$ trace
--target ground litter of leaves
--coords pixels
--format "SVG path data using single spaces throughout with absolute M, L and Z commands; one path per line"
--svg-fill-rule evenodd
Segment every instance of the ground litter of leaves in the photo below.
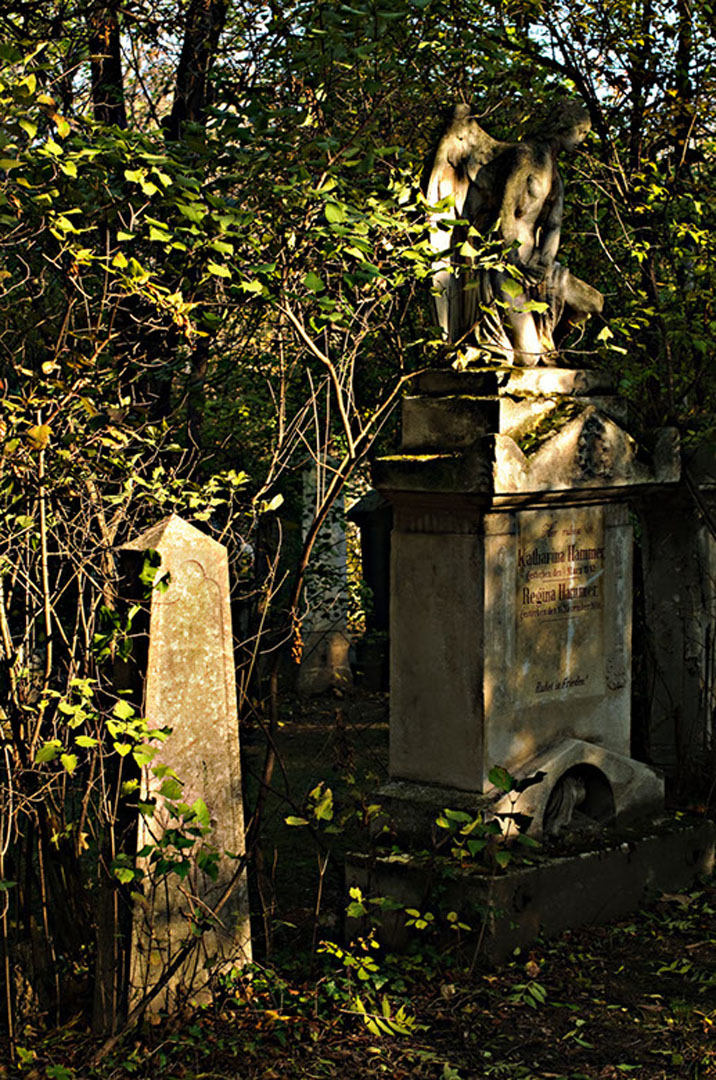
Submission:
M 101 1043 L 86 1034 L 79 1018 L 47 1032 L 40 1019 L 28 1023 L 18 1039 L 22 1059 L 14 1066 L 0 1064 L 0 1077 L 23 1077 L 29 1080 L 155 1080 L 306 1080 L 390 1077 L 400 1080 L 479 1080 L 484 1077 L 523 1080 L 569 1080 L 628 1077 L 643 1080 L 716 1079 L 716 878 L 698 884 L 688 892 L 657 897 L 628 919 L 610 925 L 581 927 L 549 942 L 539 941 L 499 967 L 471 961 L 469 934 L 460 957 L 433 946 L 429 930 L 416 934 L 412 952 L 398 958 L 355 944 L 346 955 L 370 955 L 377 965 L 370 979 L 359 981 L 346 956 L 312 951 L 300 918 L 310 910 L 315 890 L 310 849 L 295 857 L 296 835 L 280 828 L 286 804 L 277 786 L 271 883 L 275 889 L 274 917 L 278 927 L 271 956 L 236 976 L 221 1000 L 170 1021 L 161 1018 L 128 1035 L 97 1065 L 89 1064 Z M 315 779 L 315 771 L 342 777 L 366 752 L 379 774 L 385 754 L 385 718 L 379 702 L 362 725 L 341 714 L 340 723 L 311 722 L 302 714 L 282 734 L 283 749 L 294 764 L 303 760 L 304 773 L 288 793 L 294 803 Z M 339 942 L 332 906 L 344 903 L 338 871 L 328 882 L 325 915 L 319 923 Z

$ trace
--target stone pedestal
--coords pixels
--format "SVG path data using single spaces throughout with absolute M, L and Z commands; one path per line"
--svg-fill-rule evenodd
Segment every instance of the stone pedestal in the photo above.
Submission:
M 145 874 L 141 899 L 137 900 L 131 969 L 131 992 L 135 1003 L 161 982 L 163 990 L 151 1000 L 150 1008 L 173 1008 L 184 1000 L 205 1000 L 214 977 L 231 965 L 241 965 L 252 958 L 246 874 L 240 861 L 244 851 L 244 826 L 227 552 L 225 547 L 174 515 L 135 538 L 123 551 L 126 562 L 139 564 L 152 551 L 160 557 L 155 582 L 163 577 L 167 587 L 152 590 L 146 669 L 142 672 L 144 713 L 150 728 L 170 728 L 172 732 L 143 771 L 142 799 L 155 802 L 153 814 L 140 817 L 137 847 Z M 175 861 L 178 873 L 165 865 Z
M 403 401 L 403 443 L 401 453 L 377 461 L 373 482 L 395 507 L 392 540 L 390 777 L 480 795 L 490 794 L 489 771 L 498 764 L 520 778 L 539 768 L 546 772 L 540 800 L 532 799 L 533 831 L 539 835 L 550 794 L 564 775 L 577 775 L 593 795 L 602 782 L 610 791 L 616 820 L 655 810 L 663 803 L 663 782 L 648 767 L 634 763 L 631 782 L 623 784 L 625 762 L 630 762 L 632 539 L 629 500 L 678 479 L 678 449 L 673 431 L 659 433 L 656 455 L 648 460 L 623 428 L 626 410 L 601 373 L 556 369 L 492 369 L 430 372 L 417 379 L 416 393 Z

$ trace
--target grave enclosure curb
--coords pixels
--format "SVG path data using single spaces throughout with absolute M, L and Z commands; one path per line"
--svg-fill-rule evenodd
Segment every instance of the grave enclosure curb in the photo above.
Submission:
M 699 876 L 713 873 L 716 842 L 716 822 L 706 820 L 686 822 L 663 817 L 640 835 L 626 832 L 623 838 L 603 849 L 539 859 L 534 865 L 514 867 L 494 876 L 452 864 L 449 876 L 430 855 L 349 853 L 346 858 L 346 887 L 359 887 L 364 897 L 389 897 L 402 905 L 399 910 L 382 913 L 377 932 L 378 941 L 391 950 L 404 951 L 416 935 L 406 925 L 406 906 L 444 917 L 453 910 L 477 932 L 485 921 L 481 951 L 489 961 L 499 963 L 540 936 L 553 937 L 571 928 L 623 919 L 660 892 L 675 892 L 690 887 Z M 348 917 L 345 928 L 347 941 L 367 934 L 368 920 Z M 466 951 L 475 951 L 475 934 L 466 939 Z M 456 938 L 445 921 L 442 937 Z

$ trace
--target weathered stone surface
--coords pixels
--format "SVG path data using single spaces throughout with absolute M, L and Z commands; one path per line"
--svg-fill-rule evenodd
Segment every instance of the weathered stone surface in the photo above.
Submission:
M 530 368 L 541 361 L 551 365 L 559 363 L 559 344 L 572 327 L 602 309 L 603 297 L 597 290 L 572 275 L 556 258 L 559 249 L 564 188 L 557 168 L 560 151 L 573 150 L 588 132 L 590 120 L 581 103 L 561 102 L 546 121 L 540 133 L 517 144 L 496 141 L 477 122 L 468 105 L 459 104 L 434 153 L 426 189 L 427 202 L 441 207 L 432 213 L 430 239 L 435 252 L 433 290 L 437 319 L 448 342 L 476 347 L 483 357 Z M 509 268 L 485 263 L 467 241 L 471 231 L 501 237 L 509 251 Z
M 501 387 L 501 393 L 515 395 L 572 396 L 576 397 L 591 396 L 597 393 L 603 395 L 614 394 L 614 385 L 611 376 L 605 371 L 586 369 L 545 368 L 508 368 L 508 378 Z
M 528 455 L 517 449 L 509 435 L 498 435 L 495 439 L 494 487 L 496 495 L 523 492 L 552 492 L 595 488 L 628 487 L 670 482 L 679 475 L 678 441 L 667 428 L 659 443 L 659 457 L 653 461 L 642 458 L 636 442 L 620 427 L 591 404 L 580 414 Z
M 495 429 L 495 424 L 499 422 L 499 402 L 495 399 L 460 396 L 440 397 L 404 397 L 402 403 L 402 449 L 408 452 L 436 448 L 443 450 L 470 447 L 478 437 Z
M 436 513 L 397 509 L 392 540 L 390 769 L 392 776 L 450 784 L 474 790 L 483 772 L 482 747 L 478 727 L 481 715 L 483 555 L 482 539 L 477 533 L 479 518 L 442 509 Z
M 705 506 L 696 504 L 692 490 L 683 485 L 654 499 L 644 495 L 638 505 L 641 533 L 644 615 L 644 661 L 648 690 L 649 723 L 644 735 L 650 759 L 673 776 L 678 774 L 682 780 L 699 772 L 707 759 L 714 739 L 713 719 L 716 708 L 716 686 L 714 680 L 714 627 L 716 623 L 716 540 L 705 517 Z
M 630 747 L 631 527 L 624 505 L 562 507 L 484 514 L 469 503 L 434 506 L 398 500 L 393 537 L 390 775 L 478 792 L 486 790 L 488 772 L 496 763 L 514 770 L 565 736 L 593 741 L 625 755 Z
M 456 492 L 480 495 L 487 499 L 492 491 L 494 446 L 495 436 L 490 435 L 480 439 L 465 451 L 400 454 L 381 457 L 374 464 L 372 473 L 374 486 L 382 491 L 403 491 L 445 493 L 451 495 Z
M 482 813 L 517 811 L 532 817 L 532 833 L 556 835 L 576 824 L 588 831 L 656 813 L 663 807 L 663 781 L 650 767 L 631 759 L 631 650 L 633 541 L 629 501 L 678 476 L 678 441 L 668 430 L 656 438 L 656 453 L 649 458 L 616 420 L 625 416 L 607 381 L 585 373 L 515 368 L 501 371 L 421 375 L 411 409 L 422 421 L 409 436 L 413 443 L 432 443 L 430 452 L 393 455 L 376 463 L 375 482 L 394 505 L 391 625 L 392 629 L 390 782 L 379 792 L 387 817 L 401 838 L 424 848 L 436 817 L 446 806 Z M 646 881 L 655 880 L 657 847 L 647 842 L 637 872 L 617 853 L 567 861 L 535 878 L 536 899 L 525 896 L 519 934 L 510 936 L 504 923 L 499 935 L 517 944 L 538 934 L 589 920 L 615 887 L 599 881 L 599 907 L 575 905 L 571 877 L 588 865 L 585 881 L 591 889 L 602 859 L 621 873 L 635 905 Z M 432 883 L 409 863 L 383 866 L 368 891 L 407 897 L 415 907 L 425 906 Z M 489 435 L 478 425 L 470 442 L 469 407 L 443 406 L 465 373 L 471 394 L 491 393 L 499 411 Z M 498 764 L 521 780 L 540 769 L 543 781 L 499 801 L 488 774 Z M 485 886 L 464 876 L 455 888 L 476 889 L 475 904 L 485 903 Z M 459 416 L 454 430 L 443 438 L 440 426 Z M 517 903 L 518 890 L 505 885 L 504 900 Z M 505 430 L 524 430 L 523 449 Z M 565 912 L 564 920 L 551 918 L 550 904 Z
M 413 393 L 424 396 L 446 396 L 465 395 L 472 398 L 490 395 L 521 397 L 590 396 L 596 393 L 603 396 L 615 393 L 612 377 L 605 371 L 586 369 L 572 369 L 548 367 L 524 368 L 493 365 L 489 367 L 469 367 L 464 370 L 448 369 L 434 369 L 419 373 L 412 382 Z
M 661 813 L 664 801 L 664 781 L 651 767 L 605 747 L 578 739 L 566 739 L 557 743 L 518 770 L 520 776 L 530 776 L 540 772 L 545 774 L 545 779 L 518 795 L 511 794 L 498 799 L 492 808 L 496 813 L 520 812 L 532 818 L 530 834 L 541 836 L 545 826 L 545 813 L 555 788 L 567 774 L 577 775 L 583 780 L 587 799 L 576 807 L 581 817 L 599 824 L 621 826 L 635 820 Z
M 150 634 L 144 693 L 144 713 L 151 727 L 173 729 L 143 776 L 144 798 L 156 798 L 155 816 L 140 819 L 138 850 L 163 842 L 167 829 L 178 825 L 176 802 L 207 811 L 209 827 L 203 841 L 219 851 L 216 879 L 200 871 L 193 851 L 189 874 L 182 880 L 175 874 L 158 877 L 149 858 L 143 861 L 147 873 L 144 902 L 137 905 L 131 976 L 132 992 L 135 998 L 152 989 L 192 940 L 197 943 L 151 1003 L 151 1008 L 173 1007 L 184 998 L 205 998 L 212 976 L 229 965 L 242 964 L 251 958 L 246 877 L 235 857 L 244 853 L 244 829 L 227 553 L 224 547 L 175 515 L 140 535 L 124 550 L 137 553 L 157 550 L 161 559 L 159 575 L 168 575 L 167 591 L 154 590 L 151 601 Z M 162 791 L 164 779 L 155 772 L 162 764 L 174 771 L 182 785 L 172 813 Z M 208 915 L 212 926 L 198 938 L 191 939 L 191 916 Z
M 680 475 L 679 437 L 673 428 L 656 432 L 654 455 L 648 457 L 620 424 L 625 421 L 623 404 L 615 397 L 574 398 L 575 403 L 585 401 L 582 411 L 560 427 L 557 415 L 561 397 L 507 395 L 501 388 L 490 404 L 485 399 L 467 398 L 461 406 L 454 396 L 429 396 L 408 398 L 408 440 L 400 453 L 378 459 L 373 468 L 374 485 L 381 490 L 482 494 L 487 501 L 543 492 L 554 498 L 566 492 L 577 498 L 593 489 L 636 488 L 676 482 Z M 546 436 L 537 447 L 524 452 L 516 442 L 529 434 L 539 422 L 548 419 L 553 412 L 558 430 Z M 467 375 L 459 372 L 439 372 L 442 385 Z M 521 376 L 542 375 L 542 370 L 512 369 Z M 485 433 L 486 416 L 492 415 L 493 433 Z M 564 374 L 557 369 L 543 369 L 545 373 Z
M 485 922 L 482 948 L 492 962 L 502 962 L 540 936 L 553 937 L 568 928 L 603 923 L 625 917 L 661 891 L 675 892 L 688 888 L 700 875 L 713 873 L 716 826 L 712 821 L 678 822 L 666 819 L 655 819 L 646 830 L 623 832 L 614 845 L 601 850 L 588 850 L 577 856 L 542 858 L 536 866 L 509 868 L 505 874 L 489 876 L 463 869 L 460 874 L 441 880 L 432 861 L 409 855 L 378 857 L 350 854 L 346 862 L 346 887 L 359 886 L 365 896 L 391 896 L 401 903 L 401 910 L 383 913 L 377 936 L 388 949 L 403 951 L 414 938 L 406 924 L 405 907 L 424 909 L 440 885 L 440 911 L 455 910 L 476 929 Z M 349 939 L 367 931 L 360 921 L 347 919 L 346 933 Z M 469 941 L 471 958 L 475 945 Z
M 628 754 L 630 738 L 631 531 L 627 507 L 618 505 L 561 507 L 487 515 L 484 522 L 486 558 L 484 612 L 485 638 L 483 685 L 484 717 L 482 732 L 486 773 L 496 763 L 514 770 L 566 735 L 591 741 Z

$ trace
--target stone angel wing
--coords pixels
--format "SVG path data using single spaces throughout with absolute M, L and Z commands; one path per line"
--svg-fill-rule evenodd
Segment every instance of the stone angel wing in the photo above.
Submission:
M 460 219 L 465 211 L 466 216 L 471 217 L 468 195 L 481 169 L 509 148 L 510 144 L 493 139 L 471 115 L 470 105 L 457 105 L 454 111 L 453 118 L 438 144 L 432 160 L 431 169 L 425 193 L 429 203 L 434 205 L 451 196 L 453 204 L 431 215 L 431 244 L 436 254 L 433 281 L 436 309 L 438 321 L 449 342 L 456 342 L 471 329 L 477 315 L 477 297 L 465 293 L 465 286 L 472 276 L 467 272 L 458 277 L 452 268 L 455 261 L 448 253 L 462 237 L 455 229 L 450 227 L 450 222 Z

